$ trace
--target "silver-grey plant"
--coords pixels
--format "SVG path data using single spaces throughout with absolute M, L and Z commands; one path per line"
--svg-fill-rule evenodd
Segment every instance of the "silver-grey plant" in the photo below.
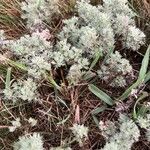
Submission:
M 107 141 L 105 146 L 100 150 L 130 150 L 132 146 L 133 143 L 138 141 L 139 140 L 140 132 L 137 125 L 130 119 L 126 116 L 122 114 L 120 114 L 120 117 L 118 122 L 113 123 L 115 128 L 113 130 L 112 127 L 112 123 L 108 122 L 108 125 L 106 121 L 103 125 L 101 122 L 100 127 L 103 135 L 106 135 Z M 110 124 L 111 126 L 111 127 L 109 126 Z
M 83 145 L 83 141 L 88 137 L 88 131 L 89 131 L 88 127 L 87 127 L 83 125 L 73 124 L 73 127 L 69 128 L 71 129 L 74 136 L 74 138 L 79 144 L 81 147 Z
M 139 116 L 137 119 L 137 121 L 140 127 L 146 130 L 146 137 L 149 142 L 150 142 L 150 114 L 145 115 L 147 116 Z
M 70 19 L 64 20 L 64 26 L 62 30 L 58 36 L 61 41 L 66 40 L 67 44 L 71 44 L 72 46 L 81 50 L 80 54 L 84 57 L 90 62 L 92 57 L 95 53 L 99 52 L 105 55 L 106 54 L 114 50 L 115 44 L 115 37 L 122 37 L 122 45 L 127 48 L 134 50 L 134 51 L 139 49 L 141 45 L 143 45 L 145 40 L 145 36 L 143 32 L 138 29 L 135 24 L 134 18 L 136 14 L 132 10 L 128 5 L 128 0 L 119 1 L 121 0 L 104 0 L 103 5 L 93 6 L 90 4 L 88 0 L 77 1 L 76 9 L 77 7 L 78 16 L 74 16 Z M 124 87 L 126 84 L 126 79 L 124 78 L 127 74 L 131 79 L 132 71 L 132 67 L 129 63 L 129 61 L 122 57 L 118 52 L 114 52 L 110 57 L 106 62 L 108 66 L 106 64 L 102 65 L 99 72 L 100 78 L 106 81 L 112 75 L 116 78 L 112 78 L 111 86 L 116 87 L 116 86 L 120 87 Z M 82 68 L 78 68 L 75 70 L 82 70 Z M 59 59 L 61 55 L 59 53 Z M 66 49 L 66 46 L 63 47 Z M 114 58 L 112 58 L 113 56 L 114 54 Z M 117 67 L 118 64 L 118 69 Z
M 126 85 L 126 81 L 125 77 L 127 77 L 127 76 L 131 78 L 133 73 L 133 71 L 132 67 L 127 59 L 123 58 L 122 57 L 118 51 L 115 51 L 115 53 L 112 53 L 106 61 L 100 66 L 100 70 L 97 71 L 100 78 L 101 79 L 107 82 L 108 81 L 110 86 L 115 87 L 124 87 Z
M 94 6 L 90 4 L 89 0 L 83 0 L 77 1 L 76 8 L 77 15 L 69 19 L 64 20 L 64 26 L 58 35 L 58 40 L 56 40 L 56 44 L 50 41 L 50 34 L 47 29 L 36 30 L 35 29 L 33 33 L 32 27 L 36 24 L 44 21 L 51 18 L 53 13 L 59 12 L 58 7 L 58 0 L 30 0 L 32 1 L 27 0 L 22 3 L 22 7 L 23 13 L 22 17 L 26 19 L 30 30 L 31 30 L 30 35 L 25 35 L 17 40 L 10 41 L 6 44 L 4 44 L 5 48 L 9 49 L 17 58 L 19 62 L 24 63 L 28 70 L 28 74 L 34 77 L 34 78 L 41 79 L 46 71 L 51 71 L 51 68 L 58 68 L 63 66 L 67 66 L 69 68 L 67 78 L 71 84 L 77 84 L 80 79 L 73 77 L 77 76 L 82 78 L 82 76 L 88 69 L 91 61 L 93 57 L 97 52 L 103 54 L 104 56 L 110 52 L 110 51 L 114 51 L 115 43 L 116 38 L 118 34 L 122 38 L 123 46 L 136 50 L 144 43 L 145 36 L 143 32 L 136 28 L 134 20 L 135 13 L 129 8 L 127 0 L 104 0 L 103 5 Z M 110 85 L 122 87 L 126 85 L 126 81 L 124 77 L 127 75 L 131 75 L 132 69 L 131 65 L 129 64 L 128 60 L 121 58 L 121 56 L 118 52 L 114 52 L 106 62 L 106 63 L 101 66 L 99 72 L 100 79 L 107 80 L 111 75 L 114 76 L 118 73 L 119 74 L 115 77 Z M 75 76 L 75 69 L 77 74 Z M 117 56 L 118 60 L 115 59 Z
M 30 35 L 25 35 L 19 39 L 14 41 L 14 40 L 5 45 L 5 47 L 9 49 L 12 53 L 18 57 L 18 61 L 21 63 L 25 64 L 26 68 L 27 66 L 28 73 L 36 78 L 40 78 L 46 70 L 51 70 L 51 64 L 49 61 L 51 60 L 52 54 L 52 47 L 51 43 L 47 41 L 47 39 L 43 36 L 43 32 L 37 32 L 39 31 L 35 32 L 34 32 Z
M 38 133 L 35 133 L 31 134 L 27 134 L 21 137 L 20 136 L 18 141 L 14 143 L 13 148 L 15 150 L 44 150 L 43 144 L 43 140 L 41 135 Z
M 31 102 L 33 101 L 36 102 L 39 100 L 39 94 L 37 90 L 38 87 L 36 83 L 32 78 L 28 78 L 27 80 L 19 80 L 13 83 L 10 87 L 11 88 L 7 88 L 3 90 L 4 98 L 6 100 L 10 100 L 14 102 L 14 103 L 19 100 L 21 100 Z
M 25 1 L 21 3 L 22 15 L 21 17 L 24 19 L 27 19 L 27 27 L 31 29 L 32 28 L 36 25 L 38 24 L 42 24 L 44 20 L 45 22 L 46 20 L 49 24 L 51 20 L 51 19 L 54 14 L 58 14 L 59 13 L 58 2 L 60 1 L 56 0 L 25 0 Z

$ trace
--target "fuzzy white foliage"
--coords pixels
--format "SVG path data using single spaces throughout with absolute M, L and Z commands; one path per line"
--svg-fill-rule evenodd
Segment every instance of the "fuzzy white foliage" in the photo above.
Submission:
M 11 121 L 12 126 L 9 127 L 9 132 L 13 132 L 18 128 L 21 126 L 20 119 L 21 118 L 16 118 L 15 120 Z
M 67 38 L 69 42 L 73 44 L 75 46 L 86 50 L 83 50 L 87 53 L 92 54 L 95 52 L 95 48 L 97 48 L 102 51 L 102 50 L 107 52 L 111 49 L 114 48 L 114 36 L 113 31 L 111 27 L 111 24 L 109 16 L 107 13 L 100 12 L 98 8 L 96 6 L 92 6 L 92 5 L 84 1 L 80 1 L 82 2 L 78 2 L 77 6 L 78 10 L 79 17 L 74 17 L 68 20 L 65 20 L 64 23 L 65 25 L 62 31 L 59 36 L 61 40 L 62 39 Z
M 32 127 L 36 125 L 38 121 L 35 119 L 31 117 L 28 119 L 29 124 L 30 123 Z
M 59 34 L 59 36 L 58 34 L 60 40 L 66 39 L 71 42 L 73 43 L 71 44 L 76 44 L 78 39 L 80 35 L 80 31 L 78 27 L 79 26 L 78 23 L 78 17 L 75 17 L 75 16 L 71 18 L 63 21 L 65 25 L 63 28 L 63 29 Z
M 120 75 L 120 76 L 115 77 L 110 84 L 110 86 L 115 87 L 125 87 L 127 84 L 125 77 L 124 77 Z
M 124 77 L 128 75 L 129 76 L 133 75 L 132 74 L 132 67 L 127 59 L 122 58 L 122 57 L 119 52 L 115 51 L 117 52 L 111 54 L 109 58 L 106 60 L 104 64 L 102 64 L 100 70 L 98 70 L 98 74 L 100 78 L 101 79 L 105 81 L 111 80 L 108 82 L 110 82 L 109 84 L 114 87 L 124 87 L 126 85 L 126 81 Z
M 4 30 L 0 30 L 0 48 L 5 48 L 5 46 L 3 46 L 9 42 L 10 41 L 6 40 L 6 38 Z
M 120 0 L 122 1 L 118 0 L 105 0 L 103 1 L 104 3 L 104 7 L 106 11 L 111 13 L 111 14 L 115 16 L 117 14 L 123 14 L 129 16 L 131 18 L 135 16 L 134 12 L 129 8 L 128 4 L 128 0 Z
M 117 129 L 117 127 L 116 127 L 114 122 L 109 121 L 108 120 L 106 125 L 103 121 L 102 121 L 100 121 L 99 124 L 99 126 L 102 132 L 102 135 L 107 139 L 111 138 L 109 137 L 115 134 Z
M 140 126 L 140 127 L 148 130 L 149 128 L 150 130 L 150 114 L 147 114 L 146 117 L 138 117 L 137 123 L 138 122 Z
M 78 63 L 81 67 L 82 68 L 86 67 L 89 64 L 87 59 L 83 57 L 82 56 L 82 49 L 76 48 L 77 47 L 72 47 L 71 44 L 67 43 L 67 39 L 65 39 L 63 40 L 59 42 L 58 41 L 57 48 L 58 51 L 54 52 L 54 57 L 53 57 L 55 61 L 56 66 L 61 66 L 65 64 L 66 62 L 69 65 L 74 65 L 72 64 Z
M 99 36 L 99 40 L 100 44 L 99 44 L 100 46 L 103 50 L 104 51 L 108 52 L 109 50 L 114 48 L 114 35 L 113 30 L 111 26 L 111 17 L 108 13 L 102 12 L 96 6 L 92 6 L 92 5 L 83 0 L 84 1 L 79 2 L 77 6 L 78 6 L 78 10 L 79 16 L 83 21 L 85 24 L 86 25 L 91 26 L 89 27 L 95 28 L 96 31 Z
M 112 26 L 114 30 L 114 33 L 118 35 L 123 35 L 125 39 L 126 36 L 127 38 L 127 36 L 129 25 L 135 26 L 135 24 L 134 20 L 129 17 L 129 16 L 122 14 L 116 14 L 116 16 L 113 21 L 113 26 Z
M 51 48 L 51 43 L 49 43 L 43 35 L 43 32 L 42 32 L 36 31 L 38 32 L 34 32 L 30 35 L 26 35 L 22 37 L 18 40 L 14 42 L 13 40 L 12 43 L 9 44 L 15 44 L 13 45 L 12 45 L 11 50 L 15 53 L 17 54 L 15 55 L 24 55 L 31 52 L 32 50 L 34 54 L 36 51 L 40 53 L 41 52 Z M 21 47 L 18 47 L 19 46 Z
M 45 71 L 50 71 L 51 69 L 51 65 L 55 66 L 56 68 L 59 67 L 67 65 L 72 65 L 77 64 L 78 68 L 77 69 L 87 68 L 89 64 L 88 59 L 84 57 L 83 56 L 83 49 L 77 48 L 70 45 L 72 44 L 67 43 L 67 39 L 62 40 L 57 43 L 56 47 L 52 46 L 52 44 L 48 41 L 47 40 L 47 34 L 45 35 L 41 32 L 34 32 L 30 35 L 26 35 L 15 41 L 11 41 L 6 45 L 5 46 L 11 50 L 19 59 L 19 62 L 21 62 L 25 64 L 28 70 L 29 75 L 31 75 L 35 78 L 40 78 L 44 75 Z
M 115 141 L 111 141 L 113 142 L 107 143 L 106 144 L 103 149 L 100 150 L 122 150 L 118 148 L 120 147 L 118 145 Z M 123 149 L 126 150 L 130 150 L 128 149 Z
M 72 65 L 67 76 L 67 79 L 69 83 L 69 85 L 74 85 L 78 83 L 82 77 L 83 73 L 81 70 L 81 66 L 80 68 L 79 66 L 75 64 L 76 65 Z
M 146 137 L 149 142 L 150 142 L 150 114 L 148 114 L 144 117 L 138 117 L 137 122 L 139 123 L 140 127 L 146 129 Z
M 138 141 L 140 134 L 140 132 L 136 124 L 131 120 L 125 116 L 124 115 L 120 115 L 120 118 L 118 123 L 119 125 L 119 129 L 117 125 L 116 127 L 116 131 L 112 130 L 113 132 L 109 134 L 110 136 L 108 137 L 107 131 L 107 127 L 110 132 L 111 131 L 109 126 L 110 122 L 108 122 L 108 126 L 107 126 L 107 122 L 105 122 L 106 126 L 105 131 L 103 126 L 102 125 L 102 129 L 100 125 L 101 132 L 102 130 L 103 135 L 107 135 L 106 138 L 107 138 L 107 142 L 103 149 L 101 150 L 127 150 L 131 149 L 133 143 Z
M 139 50 L 140 46 L 144 44 L 145 36 L 143 32 L 136 28 L 134 19 L 135 13 L 129 8 L 127 0 L 119 1 L 121 0 L 104 0 L 104 5 L 94 6 L 91 5 L 88 0 L 82 0 L 77 2 L 77 9 L 78 15 L 77 17 L 73 17 L 64 21 L 64 26 L 58 37 L 61 41 L 65 39 L 69 43 L 73 46 L 77 48 L 81 49 L 82 57 L 86 55 L 86 58 L 90 60 L 97 51 L 101 52 L 105 54 L 114 49 L 115 39 L 116 35 L 122 38 L 123 46 L 130 48 L 134 50 Z M 131 74 L 132 68 L 127 60 L 121 58 L 121 55 L 117 53 L 113 56 L 118 58 L 114 59 L 114 63 L 110 62 L 110 59 L 107 60 L 108 67 L 104 65 L 101 68 L 100 73 L 102 77 L 106 82 L 113 72 L 114 79 L 110 85 L 114 87 L 116 86 L 121 87 L 125 87 L 126 83 L 124 76 Z M 119 76 L 115 77 L 116 73 L 117 74 L 122 74 Z M 59 53 L 59 59 L 61 55 Z M 78 76 L 78 71 L 77 74 Z
M 41 135 L 37 133 L 33 133 L 33 135 L 25 135 L 21 137 L 19 137 L 19 141 L 15 143 L 14 144 L 14 150 L 44 150 L 43 145 L 43 140 L 41 136 L 39 136 Z
M 19 57 L 19 61 L 23 63 L 27 66 L 29 74 L 33 75 L 35 78 L 39 78 L 44 72 L 46 70 L 51 70 L 51 65 L 49 62 L 52 55 L 51 53 L 52 49 L 51 43 L 46 40 L 47 39 L 43 37 L 43 32 L 35 32 L 30 36 L 31 35 L 26 35 L 15 41 L 11 41 L 5 46 L 8 48 L 17 56 Z
M 106 54 L 114 49 L 115 39 L 114 37 L 117 35 L 122 35 L 122 40 L 124 43 L 123 45 L 136 51 L 144 42 L 145 35 L 140 30 L 136 28 L 133 18 L 135 15 L 128 5 L 126 0 L 104 0 L 104 5 L 94 6 L 91 5 L 88 0 L 82 0 L 77 2 L 76 9 L 77 7 L 78 17 L 73 17 L 64 21 L 64 26 L 62 30 L 58 36 L 60 40 L 56 42 L 56 46 L 52 43 L 48 41 L 50 35 L 47 31 L 38 32 L 40 31 L 34 32 L 30 35 L 26 35 L 15 41 L 10 41 L 9 44 L 6 44 L 6 48 L 10 49 L 19 59 L 19 61 L 24 63 L 28 69 L 28 73 L 36 78 L 41 78 L 46 71 L 50 71 L 52 65 L 56 68 L 63 66 L 70 66 L 70 70 L 67 77 L 71 82 L 71 84 L 76 84 L 79 80 L 75 78 L 71 79 L 71 77 L 75 77 L 75 73 L 74 70 L 78 70 L 76 76 L 82 77 L 82 75 L 79 76 L 79 72 L 85 71 L 89 67 L 89 63 L 97 51 Z M 32 29 L 33 26 L 51 18 L 53 14 L 59 12 L 58 7 L 58 0 L 27 0 L 22 3 L 22 9 L 24 12 L 22 16 L 23 18 L 27 19 L 28 26 Z M 107 60 L 111 71 L 109 71 L 107 66 L 102 65 L 100 75 L 103 80 L 107 80 L 113 71 L 116 73 L 121 73 L 121 75 L 116 77 L 110 85 L 113 86 L 120 86 L 122 87 L 126 85 L 126 82 L 124 78 L 127 74 L 130 74 L 131 67 L 128 61 L 119 57 L 120 55 L 114 54 L 119 60 L 114 62 L 108 62 L 112 59 Z M 114 70 L 113 68 L 115 64 L 116 65 Z
M 129 26 L 127 34 L 128 34 L 127 37 L 126 43 L 125 43 L 128 48 L 133 48 L 131 49 L 136 50 L 140 48 L 140 46 L 144 44 L 145 34 L 139 30 L 139 29 L 134 26 Z
M 30 102 L 35 101 L 35 102 L 39 100 L 39 96 L 38 98 L 39 95 L 37 91 L 37 84 L 32 80 L 34 79 L 29 78 L 28 79 L 23 81 L 19 80 L 18 81 L 13 83 L 9 89 L 4 89 L 3 91 L 4 95 L 4 99 L 9 100 L 13 100 L 11 101 L 15 102 L 20 99 L 24 101 L 26 101 Z
M 76 45 L 79 37 L 80 35 L 80 31 L 78 25 L 79 27 L 78 22 L 78 17 L 74 17 L 76 16 L 73 17 L 69 19 L 67 19 L 63 21 L 65 25 L 63 28 L 63 29 L 59 34 L 58 36 L 60 40 L 66 39 L 74 45 Z
M 69 128 L 71 129 L 73 134 L 74 134 L 75 140 L 80 144 L 78 145 L 82 146 L 83 142 L 88 136 L 88 128 L 83 125 L 74 124 L 73 127 Z
M 77 61 L 79 57 L 83 57 L 81 56 L 82 54 L 82 50 L 78 49 L 74 47 L 70 47 L 72 46 L 68 43 L 67 44 L 67 39 L 63 39 L 65 40 L 59 42 L 57 45 L 58 49 L 58 54 L 59 52 L 61 56 L 63 54 L 64 61 L 67 60 L 68 64 L 70 62 L 71 64 L 72 60 Z M 59 64 L 56 60 L 56 65 Z M 55 53 L 57 53 L 56 51 Z M 55 58 L 57 58 L 56 56 Z
M 84 26 L 79 29 L 78 25 L 77 24 L 78 19 L 77 17 L 73 17 L 73 18 L 64 21 L 65 25 L 63 28 L 63 31 L 60 32 L 59 37 L 62 40 L 67 39 L 67 41 L 71 43 L 73 46 L 82 50 L 82 55 L 84 56 L 86 53 L 87 57 L 89 57 L 96 52 L 95 51 L 94 49 L 98 46 L 98 39 L 97 32 L 94 28 L 87 26 L 84 27 Z
M 130 48 L 134 50 L 138 50 L 139 49 L 141 45 L 143 45 L 145 41 L 145 37 L 144 33 L 137 28 L 136 27 L 134 19 L 135 13 L 129 8 L 128 4 L 128 0 L 104 0 L 104 7 L 103 11 L 108 12 L 112 17 L 112 28 L 114 29 L 114 33 L 118 35 L 122 35 L 123 36 L 124 46 L 128 48 Z
M 41 24 L 43 22 L 41 21 L 46 21 L 50 22 L 51 18 L 54 14 L 59 12 L 58 5 L 58 0 L 25 0 L 25 2 L 22 2 L 21 7 L 21 8 L 23 12 L 22 17 L 23 19 L 27 19 L 27 27 L 31 28 L 32 27 L 37 24 Z
M 90 42 L 94 43 L 94 45 L 99 45 L 100 48 L 104 51 L 108 52 L 109 50 L 114 48 L 114 44 L 115 42 L 114 37 L 117 33 L 117 35 L 121 35 L 123 36 L 124 46 L 128 46 L 126 47 L 131 48 L 134 50 L 138 50 L 139 46 L 144 44 L 144 42 L 145 36 L 143 32 L 136 28 L 134 19 L 135 13 L 129 8 L 127 0 L 119 1 L 121 0 L 104 0 L 104 2 L 103 6 L 101 5 L 97 6 L 93 6 L 85 0 L 80 0 L 82 1 L 77 2 L 77 5 L 78 17 L 73 17 L 70 19 L 64 21 L 65 26 L 60 34 L 60 38 L 62 39 L 66 38 L 77 47 L 79 47 L 80 39 L 81 41 L 80 36 L 82 37 L 82 31 L 80 30 L 86 30 L 83 33 L 87 33 L 93 30 L 93 34 L 85 34 L 83 39 L 87 39 L 83 45 L 86 45 L 87 41 Z M 135 27 L 136 32 L 136 36 L 133 37 L 132 33 L 133 32 Z M 92 28 L 87 32 L 86 28 Z M 92 36 L 91 40 L 88 40 L 89 38 L 87 38 L 91 36 Z M 127 41 L 125 40 L 128 39 Z
M 79 47 L 80 47 L 86 51 L 86 49 L 91 50 L 87 53 L 91 53 L 92 55 L 92 52 L 91 52 L 93 48 L 97 45 L 97 37 L 98 39 L 97 35 L 97 31 L 95 30 L 96 29 L 88 26 L 84 27 L 82 27 L 80 31 L 81 32 L 80 34 L 79 43 Z

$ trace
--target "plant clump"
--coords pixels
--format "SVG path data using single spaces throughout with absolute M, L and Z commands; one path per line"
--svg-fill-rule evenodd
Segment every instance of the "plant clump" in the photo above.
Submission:
M 50 22 L 52 17 L 54 14 L 58 14 L 59 13 L 58 0 L 25 0 L 25 1 L 21 3 L 22 14 L 22 18 L 27 20 L 27 27 L 30 29 L 34 27 L 39 24 L 43 24 L 44 22 L 42 21 L 45 21 L 49 23 Z
M 21 137 L 19 137 L 19 139 L 16 143 L 15 141 L 13 148 L 14 146 L 14 150 L 44 150 L 43 144 L 43 140 L 41 135 L 38 133 L 34 133 L 31 135 L 27 134 Z
M 127 85 L 125 78 L 125 77 L 130 76 L 128 77 L 132 77 L 133 71 L 132 67 L 127 59 L 123 58 L 122 57 L 118 51 L 115 51 L 117 52 L 111 54 L 109 58 L 102 64 L 100 70 L 98 70 L 98 74 L 100 78 L 101 79 L 107 82 L 108 81 L 109 81 L 109 85 L 113 87 L 123 87 Z
M 123 150 L 121 149 L 127 150 L 131 149 L 131 148 L 133 144 L 134 143 L 138 141 L 140 136 L 140 132 L 137 125 L 131 120 L 126 116 L 121 114 L 120 117 L 119 122 L 116 123 L 118 124 L 117 127 L 114 123 L 110 122 L 105 122 L 106 125 L 102 124 L 100 124 L 100 128 L 102 132 L 102 134 L 106 136 L 107 140 L 107 142 L 103 149 L 101 150 L 109 150 L 113 149 L 118 150 Z
M 16 129 L 21 128 L 24 120 L 28 125 L 23 126 L 24 135 L 19 137 L 18 141 L 15 142 L 13 146 L 14 150 L 69 150 L 74 149 L 74 145 L 78 147 L 84 147 L 86 141 L 91 138 L 91 128 L 87 125 L 87 121 L 91 113 L 91 109 L 96 108 L 96 110 L 92 111 L 92 116 L 97 125 L 96 118 L 101 111 L 101 106 L 105 103 L 111 106 L 115 106 L 115 99 L 105 93 L 94 86 L 93 82 L 98 81 L 104 81 L 107 85 L 113 89 L 118 88 L 125 88 L 133 78 L 134 74 L 134 70 L 130 61 L 125 54 L 127 52 L 137 53 L 141 46 L 145 44 L 145 35 L 141 30 L 137 28 L 134 19 L 136 15 L 134 11 L 129 6 L 127 0 L 103 0 L 103 4 L 94 5 L 88 0 L 75 0 L 76 4 L 72 12 L 72 16 L 67 16 L 56 28 L 60 26 L 59 30 L 52 32 L 51 26 L 54 22 L 53 17 L 60 15 L 59 4 L 59 0 L 27 0 L 20 2 L 22 18 L 26 23 L 29 32 L 17 39 L 7 39 L 4 35 L 4 31 L 0 29 L 0 62 L 5 61 L 2 66 L 8 65 L 12 67 L 12 71 L 5 69 L 3 74 L 6 74 L 6 81 L 2 80 L 5 86 L 2 86 L 0 93 L 5 110 L 2 110 L 3 113 L 7 112 L 14 120 L 10 121 L 11 126 L 6 126 L 12 134 L 16 135 Z M 150 117 L 148 114 L 145 118 L 141 117 L 134 121 L 125 115 L 121 114 L 118 121 L 100 121 L 98 134 L 100 134 L 106 138 L 106 143 L 101 150 L 129 150 L 135 142 L 139 142 L 140 132 L 140 128 L 146 129 L 146 139 L 150 142 Z M 101 99 L 100 103 L 96 98 L 88 100 L 89 92 L 84 95 L 87 89 L 90 82 L 89 90 Z M 132 96 L 138 99 L 138 88 L 136 94 L 130 87 L 124 95 L 131 91 L 131 103 L 133 104 Z M 5 52 L 11 52 L 12 58 L 3 57 Z M 57 136 L 50 137 L 52 131 L 56 132 L 61 131 Z M 110 108 L 104 106 L 104 111 L 112 111 L 115 107 Z M 55 137 L 59 142 L 59 144 L 48 143 L 51 139 L 56 142 Z M 131 87 L 137 88 L 138 84 L 141 80 L 140 79 Z M 27 102 L 31 108 L 26 109 L 26 103 L 22 102 Z M 82 124 L 78 124 L 82 115 Z M 31 118 L 28 113 L 34 112 Z M 88 144 L 93 147 L 94 144 L 89 142 Z M 49 128 L 43 132 L 45 126 Z M 11 105 L 13 106 L 9 109 L 7 107 Z M 117 114 L 120 108 L 116 109 Z M 23 103 L 24 104 L 17 103 L 18 101 Z M 83 106 L 87 108 L 82 110 Z M 22 112 L 28 112 L 24 115 Z M 17 116 L 21 114 L 22 118 Z M 75 118 L 74 123 L 71 122 Z M 14 114 L 19 111 L 19 114 Z M 84 91 L 82 87 L 85 87 Z
M 6 100 L 10 100 L 14 102 L 14 103 L 18 101 L 19 100 L 21 100 L 31 102 L 33 101 L 36 102 L 39 100 L 39 95 L 37 90 L 37 86 L 36 82 L 34 82 L 32 78 L 28 78 L 27 80 L 18 80 L 18 81 L 13 83 L 10 87 L 3 90 L 4 98 Z

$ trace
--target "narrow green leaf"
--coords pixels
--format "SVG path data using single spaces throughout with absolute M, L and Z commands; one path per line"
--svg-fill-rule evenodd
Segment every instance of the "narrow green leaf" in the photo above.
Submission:
M 101 112 L 103 112 L 106 108 L 106 106 L 101 106 L 103 107 L 98 107 L 91 112 L 92 115 L 96 115 L 100 113 Z
M 60 91 L 61 91 L 61 87 L 57 84 L 51 75 L 47 73 L 45 73 L 45 76 L 53 87 Z
M 142 64 L 140 71 L 139 76 L 140 79 L 144 79 L 146 75 L 149 62 L 150 52 L 150 46 L 149 46 L 145 54 L 143 59 Z
M 101 56 L 102 56 L 101 52 L 97 51 L 99 52 L 96 52 L 95 57 L 92 63 L 91 64 L 90 68 L 88 69 L 90 70 L 96 65 L 100 57 Z
M 112 106 L 114 103 L 114 102 L 111 97 L 106 94 L 106 93 L 102 91 L 92 84 L 89 85 L 89 90 L 104 102 L 107 104 Z
M 150 70 L 146 75 L 144 82 L 145 83 L 149 81 L 150 79 Z
M 5 84 L 5 88 L 8 89 L 10 88 L 11 80 L 11 69 L 10 66 L 7 70 L 6 80 Z
M 92 115 L 94 121 L 97 126 L 99 127 L 99 122 L 96 116 Z
M 91 72 L 93 71 L 88 71 L 83 77 L 84 81 L 85 79 L 86 81 L 92 79 L 95 75 L 96 77 L 96 73 Z
M 13 60 L 8 60 L 9 65 L 10 65 L 19 69 L 24 70 L 22 71 L 27 71 L 27 67 L 23 64 L 19 62 L 11 61 Z

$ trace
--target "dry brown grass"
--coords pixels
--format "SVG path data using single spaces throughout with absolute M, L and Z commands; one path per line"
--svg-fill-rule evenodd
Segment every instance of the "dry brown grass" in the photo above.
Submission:
M 140 14 L 141 13 L 143 17 L 148 18 L 146 17 L 150 17 L 150 0 L 134 0 L 137 5 L 139 10 L 140 10 Z
M 9 38 L 15 37 L 15 38 L 23 34 L 26 30 L 25 26 L 22 19 L 21 20 L 20 13 L 21 13 L 20 8 L 20 0 L 0 0 L 0 29 L 4 30 L 6 32 L 7 36 L 11 37 Z

